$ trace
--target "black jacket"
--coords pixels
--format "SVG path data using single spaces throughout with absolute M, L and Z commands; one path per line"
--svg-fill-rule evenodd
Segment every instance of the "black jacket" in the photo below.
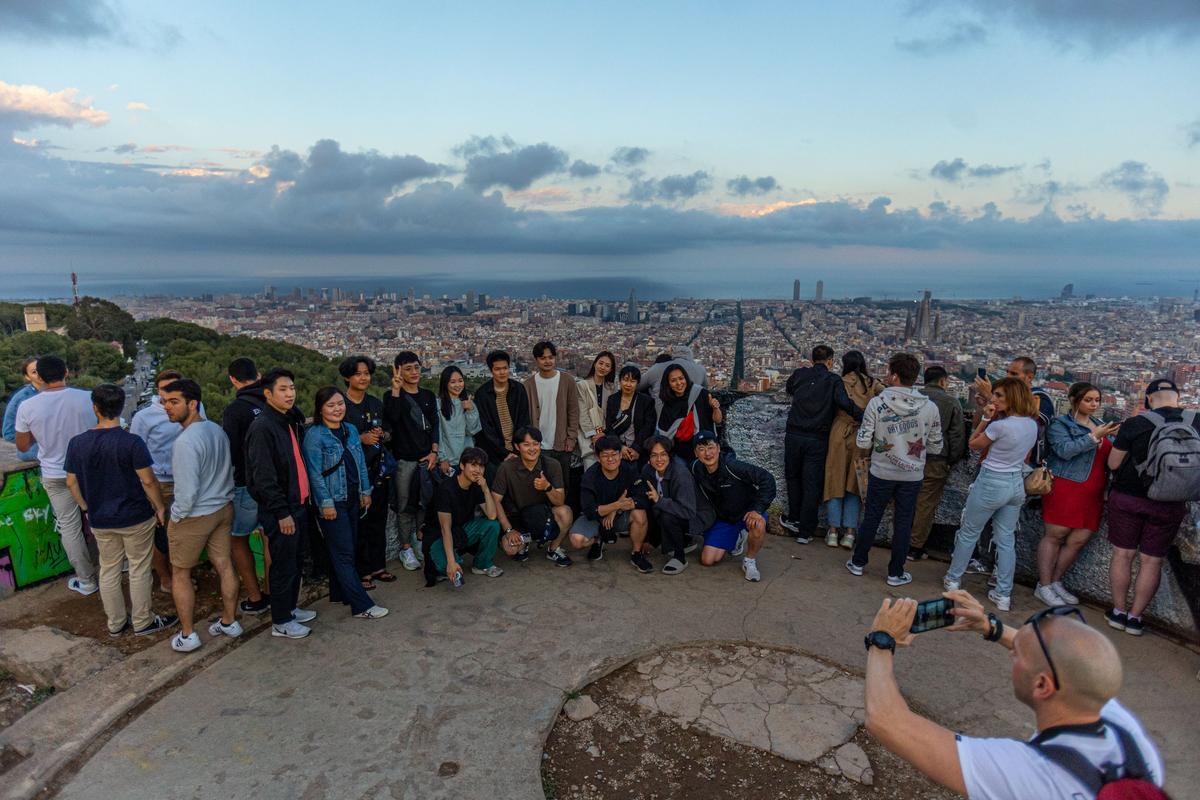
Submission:
M 735 522 L 741 519 L 747 511 L 753 511 L 765 514 L 776 495 L 776 482 L 770 472 L 758 466 L 738 460 L 727 454 L 722 454 L 716 471 L 711 474 L 699 460 L 693 462 L 690 469 L 700 494 L 713 506 L 717 519 L 727 522 Z
M 634 434 L 632 446 L 644 460 L 647 455 L 644 442 L 655 433 L 655 404 L 649 396 L 643 393 L 635 393 L 631 407 L 622 418 L 620 409 L 621 397 L 620 392 L 610 396 L 605 409 L 605 434 L 621 437 L 632 424 Z
M 792 398 L 786 429 L 787 433 L 828 439 L 832 423 L 838 408 L 852 416 L 856 423 L 862 421 L 863 411 L 850 400 L 841 377 L 829 371 L 823 363 L 795 370 L 787 381 L 786 390 Z
M 260 382 L 255 382 L 237 391 L 235 398 L 226 408 L 222 417 L 222 427 L 230 441 L 230 452 L 234 475 L 235 487 L 242 487 L 246 486 L 245 449 L 246 434 L 251 424 L 267 405 Z
M 493 382 L 489 380 L 479 387 L 473 397 L 479 414 L 481 429 L 475 436 L 475 444 L 486 452 L 490 462 L 497 464 L 505 460 L 511 451 L 505 448 L 497 407 L 497 397 Z M 512 423 L 513 433 L 522 426 L 530 425 L 529 405 L 526 391 L 522 383 L 509 379 L 506 403 Z
M 385 393 L 383 399 L 383 411 L 384 427 L 391 432 L 390 446 L 394 456 L 399 460 L 413 462 L 429 454 L 438 440 L 439 427 L 436 395 L 428 389 L 420 388 L 417 393 L 411 394 L 402 389 L 398 396 L 393 396 L 390 390 Z
M 301 504 L 298 470 L 305 469 L 303 462 L 297 465 L 289 428 L 295 433 L 297 445 L 303 441 L 304 417 L 295 407 L 285 415 L 267 405 L 248 427 L 245 443 L 245 457 L 247 489 L 261 511 L 270 511 L 278 520 L 292 515 L 293 509 Z

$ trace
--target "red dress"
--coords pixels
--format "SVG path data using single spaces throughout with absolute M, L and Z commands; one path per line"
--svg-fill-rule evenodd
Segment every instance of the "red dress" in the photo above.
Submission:
M 1043 518 L 1045 524 L 1052 524 L 1074 529 L 1099 530 L 1104 503 L 1104 492 L 1106 481 L 1105 465 L 1112 445 L 1106 437 L 1096 448 L 1091 470 L 1086 480 L 1082 482 L 1073 481 L 1058 477 L 1054 478 L 1052 491 L 1043 498 Z

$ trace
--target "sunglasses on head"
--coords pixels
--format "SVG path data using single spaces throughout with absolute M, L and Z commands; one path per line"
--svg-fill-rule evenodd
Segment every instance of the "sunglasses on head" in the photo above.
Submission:
M 1066 605 L 1062 606 L 1054 606 L 1042 609 L 1035 613 L 1027 619 L 1025 624 L 1031 625 L 1034 631 L 1041 650 L 1049 666 L 1056 691 L 1061 689 L 1059 678 L 1042 633 L 1039 623 L 1049 617 L 1075 616 L 1080 621 L 1086 623 L 1086 619 L 1080 610 L 1073 606 Z

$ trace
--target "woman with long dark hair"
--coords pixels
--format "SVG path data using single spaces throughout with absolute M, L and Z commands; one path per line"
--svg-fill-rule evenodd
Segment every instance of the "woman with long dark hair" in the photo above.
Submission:
M 372 494 L 359 434 L 353 425 L 343 424 L 346 413 L 345 397 L 338 387 L 324 386 L 316 392 L 312 424 L 304 435 L 303 453 L 313 501 L 319 508 L 318 522 L 327 546 L 330 562 L 330 602 L 348 604 L 354 616 L 366 619 L 376 619 L 386 615 L 389 610 L 375 604 L 362 586 L 355 562 L 357 527 L 361 509 L 371 506 Z
M 700 430 L 715 431 L 715 426 L 723 421 L 723 415 L 718 401 L 705 389 L 693 383 L 686 370 L 677 363 L 673 363 L 665 370 L 656 403 L 656 433 L 674 440 L 674 454 L 688 462 L 695 458 L 693 438 Z
M 444 475 L 449 475 L 457 467 L 460 455 L 466 448 L 474 446 L 474 435 L 482 430 L 479 413 L 465 388 L 465 377 L 457 366 L 450 365 L 441 372 L 438 392 L 439 404 L 439 467 Z
M 614 376 L 616 372 L 616 357 L 609 351 L 600 351 L 593 360 L 585 377 L 577 380 L 577 392 L 579 408 L 579 433 L 577 439 L 580 457 L 583 461 L 585 469 L 597 462 L 593 449 L 596 441 L 608 432 L 605 429 L 605 411 L 608 400 L 615 392 Z
M 620 369 L 618 385 L 619 392 L 609 396 L 605 410 L 604 429 L 608 435 L 617 436 L 622 442 L 622 460 L 646 463 L 646 441 L 654 434 L 655 420 L 654 404 L 650 397 L 636 390 L 642 377 L 639 367 L 627 365 Z
M 825 543 L 831 547 L 841 546 L 853 550 L 861 508 L 861 498 L 865 492 L 865 486 L 859 485 L 856 463 L 858 456 L 855 438 L 860 424 L 849 414 L 839 408 L 831 426 L 824 475 L 824 500 L 826 507 L 828 527 Z M 869 375 L 863 353 L 851 349 L 842 356 L 842 379 L 849 397 L 853 403 L 861 409 L 865 409 L 867 403 L 884 389 L 882 382 Z

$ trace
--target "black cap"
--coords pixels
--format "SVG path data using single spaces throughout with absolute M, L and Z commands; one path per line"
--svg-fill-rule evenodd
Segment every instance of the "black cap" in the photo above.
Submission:
M 1171 380 L 1166 378 L 1160 378 L 1151 381 L 1147 386 L 1145 394 L 1148 397 L 1153 394 L 1162 391 L 1171 391 L 1179 394 L 1178 386 Z
M 693 439 L 694 446 L 698 446 L 710 442 L 718 442 L 718 436 L 714 431 L 703 430 L 696 433 Z

